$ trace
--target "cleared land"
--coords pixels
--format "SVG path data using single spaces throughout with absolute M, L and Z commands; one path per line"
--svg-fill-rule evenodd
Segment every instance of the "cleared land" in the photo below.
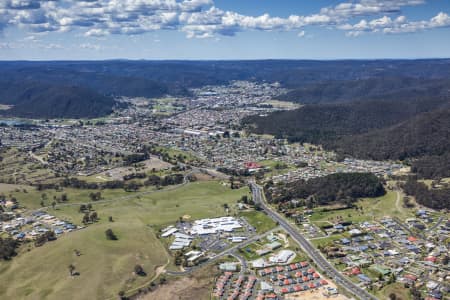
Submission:
M 402 194 L 398 195 L 396 191 L 388 191 L 384 196 L 376 198 L 367 198 L 359 200 L 356 204 L 357 207 L 362 208 L 357 210 L 353 208 L 334 210 L 330 209 L 330 207 L 321 207 L 314 209 L 314 212 L 310 218 L 312 222 L 319 226 L 325 224 L 322 222 L 332 222 L 341 218 L 346 221 L 361 222 L 369 220 L 373 218 L 380 218 L 387 215 L 403 219 L 414 215 L 412 209 L 403 208 L 402 205 L 398 205 L 398 197 L 402 198 Z
M 262 212 L 254 211 L 250 211 L 246 212 L 240 212 L 241 216 L 245 217 L 249 224 L 255 227 L 257 233 L 261 233 L 266 232 L 276 227 L 276 224 L 272 219 Z
M 294 300 L 298 299 L 305 300 L 326 300 L 330 299 L 337 300 L 347 300 L 351 299 L 349 298 L 344 295 L 340 294 L 331 296 L 327 296 L 326 293 L 326 288 L 321 288 L 313 290 L 297 293 L 294 293 L 286 296 L 285 299 L 288 300 Z M 333 284 L 331 286 L 335 287 Z
M 9 262 L 3 262 L 0 266 L 0 275 L 4 279 L 0 283 L 0 298 L 5 299 L 99 299 L 116 298 L 119 290 L 127 290 L 141 286 L 149 281 L 154 276 L 156 267 L 166 264 L 169 258 L 163 246 L 156 237 L 153 228 L 176 222 L 180 216 L 190 215 L 193 219 L 224 215 L 223 203 L 227 203 L 231 208 L 241 196 L 248 193 L 248 189 L 231 190 L 217 182 L 207 181 L 192 183 L 174 190 L 158 192 L 130 200 L 93 205 L 101 220 L 81 230 L 64 235 L 57 240 L 30 251 L 26 251 Z M 50 212 L 63 219 L 69 219 L 79 224 L 82 217 L 77 206 L 67 206 Z M 135 264 L 141 264 L 147 273 L 147 277 L 140 277 L 133 274 Z M 108 241 L 105 237 L 105 231 L 108 227 L 112 229 L 119 239 L 118 241 Z M 81 275 L 70 277 L 68 267 L 72 263 Z M 74 253 L 75 248 L 83 254 L 77 257 Z M 113 216 L 114 222 L 108 222 L 108 216 Z M 68 192 L 68 198 L 75 197 Z
M 155 114 L 160 115 L 170 115 L 184 110 L 183 106 L 180 106 L 181 102 L 174 98 L 164 98 L 152 99 L 153 111 Z
M 160 286 L 154 291 L 146 295 L 139 297 L 140 300 L 167 299 L 176 300 L 185 300 L 194 299 L 203 300 L 210 299 L 211 287 L 219 273 L 215 266 L 208 266 L 188 277 L 184 277 L 174 280 L 170 280 L 167 284 Z
M 390 285 L 389 285 L 384 288 L 377 293 L 377 296 L 383 299 L 389 299 L 389 295 L 394 294 L 396 295 L 396 299 L 403 300 L 407 300 L 412 299 L 412 297 L 409 289 L 404 288 L 403 284 L 399 283 L 395 283 Z
M 271 105 L 275 108 L 286 109 L 296 109 L 301 107 L 301 105 L 297 103 L 284 101 L 275 100 L 271 100 L 261 104 L 266 104 Z
M 123 167 L 119 167 L 93 175 L 88 177 L 89 181 L 98 181 L 98 182 L 114 180 L 122 180 L 125 175 L 134 173 L 135 172 L 144 172 L 146 173 L 153 170 L 157 171 L 170 168 L 174 165 L 170 164 L 161 160 L 155 156 L 152 156 L 151 159 L 141 162 L 142 166 L 137 171 L 133 166 Z
M 13 184 L 20 183 L 33 184 L 33 183 L 46 181 L 54 178 L 53 172 L 45 168 L 42 164 L 37 162 L 28 155 L 30 154 L 14 149 L 0 151 L 0 155 L 4 158 L 0 163 L 0 168 L 2 171 L 0 175 L 0 181 Z

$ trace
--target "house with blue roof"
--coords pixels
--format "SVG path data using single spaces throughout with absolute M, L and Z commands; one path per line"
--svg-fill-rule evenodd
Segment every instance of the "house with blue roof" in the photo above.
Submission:
M 358 274 L 357 276 L 360 281 L 366 283 L 371 283 L 372 281 L 369 277 L 363 274 Z
M 340 240 L 341 244 L 346 245 L 350 244 L 350 240 L 346 238 L 343 238 Z

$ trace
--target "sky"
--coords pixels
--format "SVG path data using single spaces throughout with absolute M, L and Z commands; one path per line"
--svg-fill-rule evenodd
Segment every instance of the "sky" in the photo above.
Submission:
M 450 57 L 450 0 L 0 0 L 0 60 L 42 60 L 173 59 L 209 60 L 214 59 L 329 59 L 426 58 Z

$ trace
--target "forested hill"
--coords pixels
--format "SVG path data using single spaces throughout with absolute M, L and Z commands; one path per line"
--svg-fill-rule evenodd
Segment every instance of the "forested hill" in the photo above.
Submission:
M 444 177 L 448 176 L 450 168 L 450 111 L 449 100 L 443 98 L 431 100 L 399 101 L 375 101 L 339 104 L 329 104 L 307 105 L 297 110 L 274 113 L 266 117 L 256 116 L 246 118 L 243 123 L 252 131 L 258 133 L 267 133 L 294 141 L 321 144 L 327 149 L 336 151 L 341 156 L 351 156 L 360 158 L 382 160 L 388 159 L 397 160 L 411 160 L 413 168 L 420 177 L 431 178 Z
M 273 185 L 269 182 L 265 187 L 266 192 L 268 199 L 271 203 L 282 203 L 296 198 L 304 199 L 306 205 L 310 207 L 318 205 L 325 205 L 337 202 L 344 202 L 350 206 L 356 199 L 364 197 L 378 197 L 384 195 L 386 192 L 380 179 L 372 173 L 336 173 L 322 177 L 314 178 L 307 181 L 301 180 Z
M 440 98 L 438 99 L 429 99 L 406 101 L 376 101 L 358 102 L 339 104 L 328 104 L 306 105 L 296 110 L 277 112 L 266 117 L 258 116 L 252 116 L 243 120 L 243 123 L 249 127 L 254 133 L 266 133 L 297 142 L 306 142 L 330 146 L 335 144 L 335 141 L 347 136 L 352 136 L 358 134 L 366 133 L 372 130 L 389 127 L 411 118 L 425 112 L 429 112 L 444 106 L 448 105 L 448 100 Z
M 391 77 L 377 77 L 368 79 L 345 81 L 331 81 L 312 84 L 293 90 L 279 97 L 280 100 L 303 103 L 301 104 L 326 103 L 357 101 L 381 100 L 390 101 L 409 100 L 434 97 L 450 97 L 450 79 L 438 79 L 430 80 L 419 78 Z
M 90 118 L 104 116 L 111 113 L 116 102 L 112 97 L 102 95 L 90 89 L 80 87 L 38 83 L 34 82 L 0 81 L 0 104 L 12 105 L 12 109 L 0 111 L 0 115 L 29 118 Z
M 421 114 L 400 124 L 379 130 L 372 131 L 368 133 L 354 136 L 347 136 L 338 142 L 336 148 L 338 152 L 358 157 L 375 159 L 379 160 L 390 159 L 403 159 L 413 157 L 420 157 L 428 155 L 440 156 L 450 152 L 450 109 L 449 108 Z

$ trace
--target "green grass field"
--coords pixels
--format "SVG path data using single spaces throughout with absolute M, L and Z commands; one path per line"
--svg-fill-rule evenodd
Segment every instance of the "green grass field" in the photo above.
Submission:
M 81 230 L 66 234 L 55 241 L 29 251 L 25 251 L 11 261 L 0 263 L 0 299 L 116 299 L 118 291 L 136 288 L 148 282 L 155 274 L 155 267 L 167 264 L 169 257 L 162 244 L 156 237 L 153 228 L 175 223 L 181 215 L 190 215 L 192 219 L 224 215 L 223 203 L 227 203 L 231 208 L 243 194 L 249 193 L 247 189 L 233 190 L 225 187 L 218 182 L 209 181 L 192 183 L 174 190 L 158 192 L 130 200 L 99 204 L 94 204 L 94 209 L 99 213 L 100 221 Z M 51 213 L 63 219 L 69 219 L 79 224 L 82 217 L 77 206 L 67 206 L 57 210 L 50 209 Z M 133 269 L 136 264 L 141 264 L 148 275 L 144 277 L 138 277 L 133 274 Z M 110 227 L 119 238 L 118 241 L 107 241 L 104 233 Z M 69 277 L 68 264 L 74 264 L 80 276 Z M 82 255 L 78 257 L 73 253 L 74 249 L 80 250 Z M 113 216 L 114 222 L 108 222 L 108 216 Z M 68 193 L 69 199 L 76 196 Z
M 199 161 L 200 160 L 191 153 L 192 152 L 183 151 L 176 149 L 158 146 L 154 148 L 161 153 L 166 153 L 169 157 L 171 159 L 177 159 L 175 158 L 181 155 L 184 158 L 185 162 Z
M 331 244 L 333 244 L 334 241 L 337 241 L 345 237 L 349 237 L 344 234 L 333 234 L 333 235 L 321 238 L 319 238 L 311 239 L 310 242 L 317 247 L 317 246 L 321 245 L 322 246 L 327 246 Z
M 260 258 L 260 257 L 256 252 L 256 250 L 261 249 L 266 241 L 267 240 L 264 240 L 260 242 L 256 242 L 251 244 L 246 247 L 240 249 L 239 252 L 246 260 L 254 260 Z
M 179 106 L 176 105 L 180 103 L 174 98 L 169 98 L 171 97 L 167 98 L 152 99 L 153 105 L 154 113 L 158 115 L 170 115 L 172 114 L 183 110 L 184 109 Z
M 256 228 L 257 233 L 263 233 L 272 229 L 276 227 L 276 223 L 264 213 L 262 212 L 254 211 L 250 211 L 248 212 L 241 212 L 240 215 L 246 218 L 246 219 L 252 226 Z
M 90 192 L 98 192 L 98 190 L 65 188 L 62 191 L 48 190 L 39 191 L 33 187 L 26 187 L 26 193 L 22 190 L 18 191 L 10 191 L 7 195 L 11 194 L 13 196 L 19 201 L 20 205 L 28 209 L 36 209 L 41 207 L 41 200 L 44 199 L 44 206 L 50 206 L 54 200 L 54 196 L 59 197 L 63 194 L 67 194 L 68 201 L 60 204 L 83 203 L 88 203 L 96 204 L 92 202 L 89 196 Z M 122 189 L 109 189 L 101 190 L 102 200 L 111 200 L 129 196 L 137 195 L 141 192 L 146 192 L 154 190 L 154 187 L 146 187 L 148 188 L 143 188 L 138 192 L 127 192 Z M 46 194 L 43 199 L 42 194 Z
M 395 283 L 387 286 L 382 289 L 376 293 L 376 296 L 380 298 L 381 299 L 389 299 L 389 294 L 394 294 L 398 297 L 395 299 L 408 300 L 412 299 L 412 297 L 409 289 L 404 288 L 403 284 L 399 283 Z
M 362 210 L 357 210 L 353 208 L 337 210 L 323 211 L 320 207 L 313 210 L 315 211 L 310 218 L 311 221 L 320 226 L 325 221 L 333 221 L 340 217 L 347 221 L 360 222 L 382 217 L 388 215 L 404 219 L 413 216 L 414 210 L 403 208 L 400 201 L 399 205 L 397 205 L 397 193 L 394 191 L 388 191 L 384 196 L 376 198 L 367 198 L 359 200 L 355 205 L 362 208 Z
M 297 103 L 285 101 L 274 100 L 270 100 L 261 104 L 267 104 L 271 105 L 276 108 L 287 109 L 296 109 L 301 107 L 301 105 Z
M 276 161 L 277 160 L 264 160 L 262 161 L 258 161 L 258 163 L 265 167 L 269 167 L 270 169 L 265 175 L 266 178 L 270 178 L 274 176 L 287 173 L 289 171 L 295 170 L 296 168 L 295 166 Z M 281 168 L 277 169 L 277 165 L 282 166 Z

